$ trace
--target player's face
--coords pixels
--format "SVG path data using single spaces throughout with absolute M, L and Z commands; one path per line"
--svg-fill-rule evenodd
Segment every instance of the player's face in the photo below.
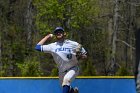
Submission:
M 62 31 L 59 31 L 55 32 L 55 35 L 57 39 L 62 39 L 64 36 L 64 32 Z

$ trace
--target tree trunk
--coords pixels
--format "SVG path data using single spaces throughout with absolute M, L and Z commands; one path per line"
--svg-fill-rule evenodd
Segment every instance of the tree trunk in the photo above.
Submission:
M 1 37 L 2 39 L 1 35 L 2 37 L 2 32 L 0 32 L 0 71 L 2 71 L 2 50 L 1 52 L 2 48 L 2 44 L 1 41 L 2 43 Z M 2 31 L 1 28 L 0 30 Z
M 25 29 L 27 31 L 26 33 L 27 33 L 27 52 L 29 50 L 29 52 L 30 52 L 30 50 L 32 50 L 32 30 L 33 30 L 32 27 L 34 25 L 32 23 L 33 23 L 33 19 L 32 20 L 33 12 L 32 12 L 32 0 L 27 1 L 26 14 L 25 14 L 25 27 L 26 29 Z M 30 53 L 29 54 L 30 54 Z
M 136 85 L 136 89 L 137 93 L 140 93 L 140 23 L 139 19 L 140 21 L 139 13 L 139 9 L 138 8 L 140 7 L 136 5 L 138 4 L 139 5 L 140 1 L 139 0 L 135 0 L 135 4 L 137 9 L 136 14 L 136 19 L 137 17 L 136 21 L 136 25 L 138 29 L 137 30 L 135 35 L 136 37 L 136 56 L 135 67 L 134 72 L 135 70 L 135 75 Z
M 110 64 L 109 75 L 115 75 L 115 69 L 116 61 L 115 57 L 116 53 L 116 42 L 117 38 L 118 26 L 118 19 L 119 21 L 118 17 L 119 13 L 118 14 L 119 8 L 119 1 L 117 0 L 115 0 L 114 14 L 114 18 L 113 29 L 114 30 L 112 36 L 112 48 L 111 55 Z
M 135 71 L 136 80 L 137 88 L 136 86 L 137 90 L 137 93 L 139 93 L 140 91 L 140 63 L 139 65 L 140 61 L 140 29 L 138 29 L 136 33 L 136 58 Z

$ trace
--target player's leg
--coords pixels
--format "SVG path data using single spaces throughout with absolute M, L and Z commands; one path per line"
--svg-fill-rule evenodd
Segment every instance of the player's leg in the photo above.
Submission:
M 74 88 L 73 90 L 72 86 L 70 86 L 71 83 L 75 78 L 77 76 L 75 70 L 69 70 L 64 77 L 62 85 L 63 87 L 63 93 L 70 93 L 74 93 Z M 68 92 L 66 92 L 66 91 L 67 91 Z
M 63 88 L 63 93 L 74 93 L 74 90 L 71 86 L 70 88 L 70 84 L 75 78 L 78 74 L 79 73 L 79 69 L 76 67 L 73 68 L 69 70 L 69 71 L 65 73 L 61 73 L 59 74 L 59 78 Z
M 69 93 L 79 93 L 79 91 L 77 87 L 74 87 L 74 88 L 71 86 L 70 85 Z M 76 75 L 72 78 L 71 79 L 71 83 L 73 81 L 78 74 Z M 71 71 L 70 70 L 70 72 L 71 72 Z
M 63 93 L 69 93 L 70 91 L 70 86 L 68 85 L 64 85 L 63 88 Z
M 65 75 L 67 72 L 59 72 L 59 80 L 62 87 L 62 89 L 63 93 L 69 93 L 70 89 L 70 86 L 66 85 L 62 85 L 63 81 L 63 79 Z

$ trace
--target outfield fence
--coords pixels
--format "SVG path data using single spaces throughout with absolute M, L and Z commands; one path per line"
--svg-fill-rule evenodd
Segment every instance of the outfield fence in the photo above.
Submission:
M 79 93 L 136 93 L 135 83 L 134 76 L 78 76 L 74 82 L 72 82 L 72 86 L 77 86 L 79 89 Z M 62 90 L 59 83 L 58 77 L 0 77 L 0 93 L 62 93 Z

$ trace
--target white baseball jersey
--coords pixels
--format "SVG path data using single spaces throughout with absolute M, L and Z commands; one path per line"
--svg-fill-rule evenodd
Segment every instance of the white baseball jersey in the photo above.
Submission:
M 63 72 L 73 67 L 78 65 L 78 61 L 76 57 L 76 49 L 78 46 L 80 44 L 74 41 L 68 40 L 63 41 L 65 42 L 59 43 L 61 42 L 56 42 L 46 45 L 42 45 L 41 47 L 41 51 L 45 52 L 46 53 L 51 53 L 54 59 L 54 60 L 58 66 L 59 72 Z M 82 47 L 81 52 L 85 54 L 86 52 L 84 48 L 83 49 Z

